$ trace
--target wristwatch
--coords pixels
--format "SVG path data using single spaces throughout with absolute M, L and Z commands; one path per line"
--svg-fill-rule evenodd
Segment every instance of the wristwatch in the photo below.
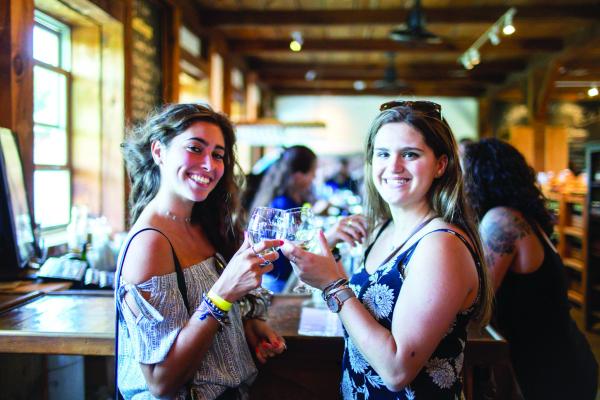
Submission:
M 344 302 L 350 298 L 355 296 L 354 291 L 349 287 L 343 287 L 328 295 L 326 299 L 326 303 L 330 311 L 334 313 L 339 313 L 341 309 Z

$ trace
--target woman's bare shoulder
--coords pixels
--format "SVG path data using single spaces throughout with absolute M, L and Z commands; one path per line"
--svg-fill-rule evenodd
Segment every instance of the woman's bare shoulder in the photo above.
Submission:
M 480 223 L 479 230 L 484 241 L 504 241 L 508 240 L 513 241 L 524 237 L 532 233 L 531 225 L 527 221 L 522 213 L 515 209 L 508 207 L 494 207 L 486 212 Z
M 123 263 L 122 272 L 122 276 L 124 280 L 130 283 L 137 284 L 147 281 L 153 277 L 167 274 L 173 272 L 174 268 L 173 254 L 171 244 L 165 235 L 161 233 L 159 227 L 140 224 L 136 224 L 132 228 L 126 240 L 130 242 Z

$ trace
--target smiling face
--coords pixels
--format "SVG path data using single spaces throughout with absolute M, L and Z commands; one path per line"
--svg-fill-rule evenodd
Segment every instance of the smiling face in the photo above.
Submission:
M 167 147 L 158 142 L 153 142 L 152 149 L 154 158 L 160 166 L 161 172 L 161 190 L 169 190 L 174 195 L 192 202 L 204 201 L 216 186 L 224 173 L 225 144 L 223 135 L 220 128 L 212 123 L 199 121 L 194 123 L 187 129 L 172 139 Z
M 382 198 L 392 208 L 413 208 L 428 202 L 427 194 L 435 178 L 443 174 L 446 164 L 446 157 L 442 156 L 438 159 L 431 148 L 426 144 L 421 133 L 411 125 L 401 122 L 384 124 L 377 133 L 374 142 L 372 164 L 372 177 L 374 185 Z

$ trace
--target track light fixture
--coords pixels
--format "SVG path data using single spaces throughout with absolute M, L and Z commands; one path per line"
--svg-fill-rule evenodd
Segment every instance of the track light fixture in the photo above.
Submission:
M 489 40 L 492 45 L 496 46 L 500 43 L 499 30 L 498 26 L 497 25 L 493 25 L 491 29 L 489 30 L 488 35 Z
M 513 19 L 514 13 L 517 11 L 513 8 L 506 13 L 505 14 L 503 20 L 503 26 L 502 31 L 504 35 L 511 35 L 515 32 L 515 28 L 513 24 Z M 513 13 L 509 11 L 514 10 Z
M 297 52 L 301 51 L 303 43 L 303 38 L 301 32 L 297 31 L 293 31 L 291 34 L 292 39 L 289 45 L 291 51 Z
M 598 87 L 595 83 L 592 87 L 591 86 L 587 92 L 587 93 L 589 97 L 595 97 L 599 95 L 599 92 Z
M 458 59 L 465 69 L 469 70 L 480 63 L 481 60 L 480 49 L 488 40 L 492 45 L 497 46 L 500 42 L 500 30 L 505 35 L 510 35 L 516 31 L 513 24 L 513 18 L 517 10 L 513 7 L 511 7 L 478 38 Z

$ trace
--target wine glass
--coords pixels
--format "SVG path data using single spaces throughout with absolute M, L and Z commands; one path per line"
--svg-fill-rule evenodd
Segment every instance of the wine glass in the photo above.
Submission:
M 285 211 L 279 209 L 267 207 L 256 207 L 253 211 L 250 217 L 247 230 L 252 246 L 264 240 L 284 239 L 285 235 L 285 229 L 284 225 L 285 217 Z M 270 251 L 277 251 L 273 248 L 271 249 L 267 249 L 257 254 L 261 256 Z M 267 265 L 270 262 L 267 262 L 263 265 Z
M 247 230 L 252 247 L 263 240 L 283 239 L 285 236 L 284 222 L 285 214 L 284 210 L 269 207 L 256 207 L 253 211 L 249 219 Z M 250 292 L 259 295 L 265 294 L 272 295 L 272 292 L 262 286 L 260 286 Z M 266 253 L 270 251 L 277 251 L 277 248 L 270 248 L 256 254 L 261 258 Z M 269 265 L 269 261 L 263 260 L 262 266 Z
M 285 227 L 285 239 L 306 250 L 310 250 L 313 240 L 316 236 L 318 230 L 315 224 L 314 212 L 309 208 L 305 207 L 289 209 L 285 213 L 284 225 Z M 302 282 L 300 282 L 293 290 L 298 293 L 309 293 L 311 290 L 309 286 Z

